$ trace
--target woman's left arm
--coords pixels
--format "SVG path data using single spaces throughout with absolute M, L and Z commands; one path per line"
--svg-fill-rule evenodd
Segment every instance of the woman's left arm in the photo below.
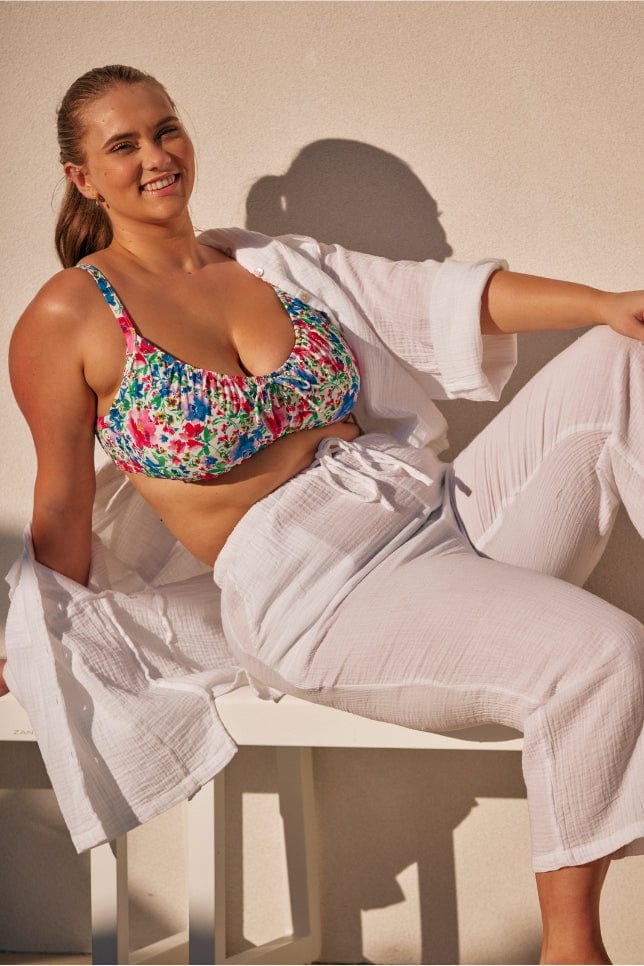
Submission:
M 501 270 L 493 273 L 487 283 L 481 299 L 481 332 L 486 335 L 575 328 L 604 323 L 627 337 L 644 341 L 644 291 L 613 293 L 569 282 Z

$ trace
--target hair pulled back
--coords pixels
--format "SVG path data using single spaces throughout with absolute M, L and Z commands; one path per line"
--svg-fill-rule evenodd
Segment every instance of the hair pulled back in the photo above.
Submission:
M 82 147 L 82 139 L 84 135 L 83 110 L 94 100 L 102 96 L 113 87 L 123 84 L 152 83 L 161 89 L 172 103 L 162 84 L 151 75 L 132 67 L 121 65 L 110 65 L 90 70 L 74 81 L 64 96 L 57 113 L 57 129 L 61 165 L 69 162 L 81 166 L 85 160 Z M 112 227 L 103 207 L 84 197 L 72 182 L 68 180 L 58 217 L 55 233 L 55 243 L 60 260 L 65 268 L 71 267 L 88 254 L 108 246 L 112 239 Z

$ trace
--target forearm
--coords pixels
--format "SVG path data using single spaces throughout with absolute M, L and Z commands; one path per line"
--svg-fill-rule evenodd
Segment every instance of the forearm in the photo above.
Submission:
M 604 304 L 608 293 L 580 284 L 507 271 L 498 271 L 492 275 L 484 291 L 481 302 L 481 330 L 483 334 L 517 333 L 527 331 L 570 329 L 606 322 Z
M 43 521 L 35 515 L 32 524 L 32 536 L 36 561 L 81 584 L 86 585 L 88 580 L 91 556 L 91 527 L 79 526 L 77 521 L 68 521 L 63 518 L 55 525 L 51 520 Z
M 32 520 L 32 538 L 36 560 L 40 563 L 62 574 L 83 585 L 87 584 L 90 569 L 92 533 L 91 524 L 91 507 L 63 506 L 59 507 L 36 500 Z

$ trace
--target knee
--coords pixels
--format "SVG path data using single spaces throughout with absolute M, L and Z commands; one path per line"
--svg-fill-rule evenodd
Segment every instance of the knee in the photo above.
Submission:
M 587 623 L 585 643 L 576 650 L 574 663 L 569 661 L 566 673 L 560 678 L 545 702 L 528 721 L 524 729 L 529 744 L 538 736 L 554 743 L 557 748 L 570 742 L 582 742 L 592 754 L 607 744 L 615 748 L 628 749 L 639 740 L 644 722 L 644 626 L 633 617 L 607 604 L 609 613 L 593 615 L 597 618 L 592 627 Z M 549 723 L 543 728 L 543 720 Z
M 640 714 L 644 714 L 644 626 L 634 617 L 616 608 L 612 608 L 608 618 L 595 629 L 596 647 L 588 667 L 593 687 L 605 692 L 608 700 L 616 701 L 617 706 L 639 708 Z

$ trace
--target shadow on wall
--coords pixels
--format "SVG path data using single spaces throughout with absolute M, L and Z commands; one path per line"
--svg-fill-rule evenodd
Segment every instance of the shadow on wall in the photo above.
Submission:
M 301 150 L 285 174 L 263 176 L 250 189 L 246 205 L 246 227 L 272 236 L 291 233 L 308 235 L 325 242 L 336 242 L 348 248 L 393 259 L 434 260 L 442 261 L 454 254 L 442 226 L 437 202 L 407 164 L 397 157 L 372 145 L 346 139 L 324 139 L 310 144 Z M 519 364 L 504 393 L 504 405 L 534 373 L 578 336 L 580 332 L 535 333 L 523 337 Z M 449 423 L 452 448 L 446 456 L 451 460 L 488 422 L 502 404 L 448 400 L 439 404 Z M 499 239 L 495 253 L 503 253 L 503 239 Z M 480 252 L 482 258 L 492 253 Z
M 326 139 L 309 144 L 297 156 L 285 174 L 260 178 L 250 190 L 247 201 L 247 227 L 270 235 L 307 234 L 321 241 L 339 243 L 345 247 L 394 259 L 421 260 L 431 258 L 441 261 L 453 254 L 440 222 L 436 203 L 418 178 L 406 164 L 394 155 L 362 142 L 339 139 Z

